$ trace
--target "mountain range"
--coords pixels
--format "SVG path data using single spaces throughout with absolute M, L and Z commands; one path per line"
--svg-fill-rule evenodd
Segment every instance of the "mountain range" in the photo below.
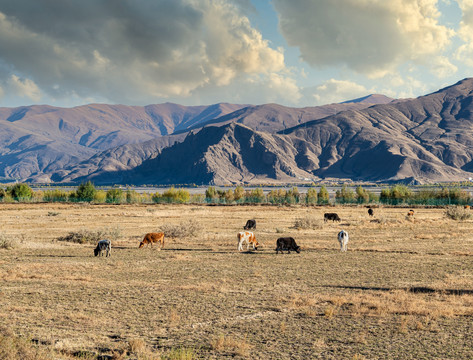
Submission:
M 467 180 L 473 175 L 473 80 L 469 78 L 434 93 L 412 99 L 394 100 L 378 94 L 340 103 L 316 107 L 292 108 L 276 104 L 254 105 L 219 104 L 208 106 L 183 106 L 170 103 L 143 107 L 93 104 L 69 109 L 46 106 L 35 106 L 16 108 L 0 108 L 0 125 L 4 129 L 0 136 L 0 177 L 40 182 L 62 182 L 75 183 L 90 180 L 97 184 L 236 184 L 289 183 L 336 179 L 379 182 L 409 182 L 424 183 Z

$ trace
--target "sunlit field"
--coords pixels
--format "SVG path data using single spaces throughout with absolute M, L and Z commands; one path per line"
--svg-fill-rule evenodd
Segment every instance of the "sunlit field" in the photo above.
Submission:
M 446 218 L 444 209 L 415 208 L 413 217 L 407 217 L 408 208 L 374 208 L 374 216 L 369 218 L 366 207 L 242 206 L 38 204 L 0 204 L 0 231 L 4 245 L 0 252 L 0 358 L 45 359 L 216 359 L 227 358 L 272 359 L 473 359 L 473 220 L 457 221 Z M 70 233 L 88 230 L 113 233 L 111 257 L 93 257 L 94 244 L 58 241 Z M 156 246 L 137 249 L 145 233 L 166 229 L 185 230 L 191 223 L 195 231 L 195 235 L 166 237 L 163 251 Z M 243 229 L 247 219 L 257 219 L 256 238 L 262 245 L 257 251 L 237 252 L 237 233 Z M 291 235 L 302 248 L 301 253 L 275 254 L 276 238 Z M 342 229 L 350 234 L 347 253 L 341 253 L 336 234 Z M 323 212 L 337 212 L 342 222 L 323 222 Z

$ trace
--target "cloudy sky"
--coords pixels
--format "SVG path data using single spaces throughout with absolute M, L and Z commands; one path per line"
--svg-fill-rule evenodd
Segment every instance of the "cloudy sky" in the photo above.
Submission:
M 381 93 L 393 97 L 416 97 L 436 90 L 473 75 L 473 0 L 79 0 L 0 0 L 0 106 L 15 106 L 35 104 L 48 104 L 67 107 L 96 102 L 135 105 L 171 102 L 187 105 L 210 104 L 221 102 L 258 104 L 273 102 L 296 107 L 318 105 L 356 98 L 372 93 Z

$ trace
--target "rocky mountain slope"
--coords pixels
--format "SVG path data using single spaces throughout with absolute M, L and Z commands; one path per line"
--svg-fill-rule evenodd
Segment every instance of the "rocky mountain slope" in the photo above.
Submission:
M 0 179 L 28 179 L 39 182 L 47 182 L 57 179 L 72 180 L 94 173 L 107 171 L 128 169 L 137 165 L 163 148 L 183 139 L 182 135 L 191 129 L 199 129 L 211 122 L 228 115 L 232 119 L 241 116 L 239 111 L 258 114 L 245 120 L 253 128 L 274 132 L 345 109 L 371 106 L 370 102 L 336 104 L 304 109 L 287 108 L 279 105 L 252 106 L 221 103 L 208 106 L 184 106 L 170 103 L 140 107 L 133 106 L 94 104 L 67 109 L 48 106 L 34 106 L 14 108 L 0 108 L 0 162 Z M 168 137 L 171 133 L 181 135 Z M 221 125 L 227 123 L 216 121 Z
M 237 121 L 220 127 L 206 127 L 197 133 L 187 136 L 183 142 L 162 150 L 160 154 L 133 169 L 121 172 L 105 173 L 89 178 L 99 183 L 126 182 L 136 184 L 206 183 L 223 184 L 233 183 L 294 182 L 310 179 L 331 178 L 377 181 L 433 182 L 465 180 L 473 176 L 473 130 L 473 79 L 466 79 L 454 85 L 429 95 L 410 100 L 377 105 L 361 110 L 353 110 L 306 122 L 277 134 L 255 130 Z

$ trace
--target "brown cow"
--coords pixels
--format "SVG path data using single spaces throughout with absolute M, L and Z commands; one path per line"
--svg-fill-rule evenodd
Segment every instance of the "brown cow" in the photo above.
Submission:
M 160 243 L 161 245 L 161 249 L 164 248 L 164 233 L 162 232 L 158 233 L 147 233 L 144 237 L 143 241 L 140 242 L 139 247 L 140 248 L 141 248 L 146 244 L 148 247 L 148 244 L 151 244 L 151 248 L 153 243 Z
M 470 210 L 470 205 L 464 205 L 464 209 L 469 210 Z
M 414 210 L 411 209 L 407 214 L 408 217 L 413 217 L 414 215 Z

